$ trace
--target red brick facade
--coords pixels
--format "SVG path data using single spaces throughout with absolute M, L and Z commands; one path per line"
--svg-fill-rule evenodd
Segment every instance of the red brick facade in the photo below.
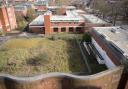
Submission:
M 92 29 L 92 27 L 99 27 L 110 26 L 112 25 L 108 23 L 104 24 L 96 24 L 89 22 L 85 20 L 86 21 L 80 21 L 76 22 L 74 21 L 70 22 L 66 21 L 58 21 L 60 22 L 56 21 L 52 21 L 50 20 L 51 16 L 52 15 L 44 15 L 44 26 L 42 22 L 42 25 L 46 28 L 44 30 L 46 31 L 42 33 L 49 34 L 50 34 L 58 32 L 73 32 L 82 33 L 88 31 Z M 33 27 L 32 29 L 33 26 L 35 30 L 35 28 L 36 26 L 37 30 L 41 28 L 39 27 L 41 26 L 37 25 L 32 26 L 34 25 L 29 25 L 29 28 L 30 32 L 35 32 L 34 31 L 33 29 L 33 31 L 32 31 Z M 63 11 L 60 13 L 65 13 Z M 43 20 L 43 15 L 42 18 Z
M 112 62 L 118 66 L 122 64 L 121 63 L 119 60 L 122 58 L 120 57 L 118 55 L 114 55 L 116 54 L 111 50 L 113 49 L 110 49 L 106 42 L 103 41 L 103 38 L 99 37 L 101 36 L 99 35 L 93 30 L 90 31 L 90 32 L 93 38 L 94 40 L 95 38 L 95 40 L 106 53 L 112 61 Z M 124 69 L 123 75 L 122 73 L 121 79 L 119 85 L 120 86 L 116 89 L 128 89 L 128 74 Z
M 39 11 L 46 11 L 47 9 L 47 7 L 42 5 L 38 5 L 40 6 L 35 6 L 35 9 Z
M 51 24 L 50 19 L 50 15 L 45 15 L 44 18 L 44 22 L 45 30 L 45 34 L 50 34 L 51 32 Z
M 116 56 L 113 52 L 108 46 L 105 42 L 101 41 L 104 39 L 101 39 L 99 35 L 97 35 L 95 31 L 92 30 L 91 33 L 92 36 L 95 40 L 100 46 L 104 51 L 105 49 L 106 54 L 108 55 L 115 65 L 119 66 L 120 65 L 122 64 L 118 61 L 116 60 L 121 60 L 117 57 L 119 56 Z
M 15 29 L 17 26 L 15 15 L 13 6 L 7 6 L 9 7 L 1 6 L 0 9 L 0 19 L 2 27 L 3 30 L 6 31 L 11 31 L 11 29 Z

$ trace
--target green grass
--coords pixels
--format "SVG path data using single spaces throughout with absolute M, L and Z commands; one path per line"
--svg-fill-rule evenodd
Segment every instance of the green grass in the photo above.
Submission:
M 80 51 L 75 41 L 73 40 L 52 40 L 40 38 L 28 38 L 30 39 L 24 38 L 16 38 L 9 40 L 2 45 L 0 49 L 0 72 L 7 73 L 15 75 L 24 76 L 29 76 L 35 74 L 45 73 L 54 72 L 65 72 L 69 73 L 76 72 L 84 72 L 86 69 L 82 59 Z
M 105 70 L 107 70 L 107 68 L 105 64 L 99 64 L 94 56 L 92 55 L 93 56 L 88 57 L 90 56 L 87 56 L 87 60 L 89 65 L 91 69 L 91 74 L 93 74 L 101 72 Z

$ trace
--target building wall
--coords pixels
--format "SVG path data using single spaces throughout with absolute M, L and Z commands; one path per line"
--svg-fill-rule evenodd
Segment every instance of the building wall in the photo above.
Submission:
M 0 22 L 0 29 L 2 29 L 1 19 Z
M 35 9 L 38 11 L 46 11 L 47 9 L 47 7 L 42 5 L 41 6 L 39 5 L 40 6 L 35 6 Z
M 11 29 L 13 29 L 17 28 L 17 24 L 15 14 L 14 8 L 15 7 L 11 6 L 7 8 L 7 10 L 9 22 Z
M 3 30 L 6 31 L 10 31 L 11 30 L 9 24 L 8 15 L 7 14 L 6 7 L 5 6 L 1 6 L 0 9 L 0 18 Z
M 114 52 L 113 54 L 113 52 L 109 47 L 105 41 L 98 35 L 97 34 L 96 32 L 92 30 L 91 33 L 91 34 L 94 39 L 99 45 L 106 53 L 113 62 L 115 65 L 120 65 L 120 62 L 116 60 L 120 60 L 118 56 L 117 55 L 116 56 Z
M 65 28 L 67 29 L 63 32 L 72 33 L 83 33 L 85 31 L 83 26 L 79 27 L 80 26 L 75 27 L 77 26 L 66 26 L 68 27 L 64 27 Z M 58 32 L 57 30 L 58 33 L 62 32 L 61 28 L 64 28 L 62 27 L 64 26 L 60 27 L 53 27 L 51 28 L 51 32 L 54 33 L 54 28 L 58 28 Z M 73 28 L 73 31 L 69 31 L 69 28 Z M 76 30 L 78 27 L 82 29 L 79 29 L 79 31 Z
M 40 33 L 45 34 L 45 28 L 41 26 L 35 26 L 37 27 L 31 26 L 29 26 L 29 32 L 34 33 Z
M 92 42 L 100 54 L 104 59 L 105 60 L 105 64 L 108 68 L 112 68 L 117 66 L 114 64 L 106 53 L 105 50 L 102 49 L 96 41 L 92 38 Z
M 88 20 L 87 22 L 86 20 L 85 25 L 86 30 L 90 30 L 94 27 L 103 27 L 112 26 L 112 25 L 108 23 L 104 24 L 98 24 L 92 23 L 88 23 Z
M 124 71 L 121 77 L 121 78 L 118 89 L 128 89 L 128 72 Z
M 16 77 L 8 75 L 0 75 L 0 89 L 117 89 L 120 79 L 122 73 L 123 67 L 117 67 L 115 68 L 110 70 L 104 71 L 100 73 L 93 75 L 85 76 L 81 76 L 69 74 L 63 73 L 54 73 L 44 74 L 39 76 L 31 77 Z
M 50 15 L 44 15 L 44 20 L 45 32 L 46 34 L 50 34 L 51 32 L 51 24 L 50 19 Z
M 0 19 L 2 26 L 2 27 L 4 31 L 11 31 L 13 29 L 17 28 L 17 25 L 15 15 L 13 6 L 1 6 L 0 9 Z

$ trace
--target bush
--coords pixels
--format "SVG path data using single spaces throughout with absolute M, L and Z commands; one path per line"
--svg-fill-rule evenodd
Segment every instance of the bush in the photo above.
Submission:
M 0 36 L 4 36 L 5 34 L 5 32 L 1 30 L 0 31 Z
M 89 42 L 91 42 L 91 37 L 89 33 L 85 33 L 83 36 L 83 37 L 82 41 Z
M 31 8 L 27 10 L 27 17 L 26 17 L 28 22 L 30 22 L 34 19 L 35 19 L 36 16 L 35 15 L 36 13 L 34 9 Z
M 56 36 L 52 36 L 51 40 L 52 39 L 53 40 L 57 40 L 60 39 Z
M 17 30 L 22 31 L 27 25 L 27 23 L 22 15 L 16 14 L 16 18 L 18 27 L 14 30 Z

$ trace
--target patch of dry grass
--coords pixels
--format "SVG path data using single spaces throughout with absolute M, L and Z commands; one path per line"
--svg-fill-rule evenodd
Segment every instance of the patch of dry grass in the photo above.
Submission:
M 15 74 L 13 75 L 29 76 L 35 74 L 53 72 L 66 72 L 70 73 L 75 72 L 82 72 L 85 70 L 85 66 L 83 61 L 82 60 L 80 51 L 74 40 L 55 40 L 53 41 L 48 39 L 36 38 L 28 38 L 30 39 L 24 38 L 17 38 L 13 39 L 12 39 L 3 44 L 1 48 L 0 49 L 0 71 L 6 73 Z

